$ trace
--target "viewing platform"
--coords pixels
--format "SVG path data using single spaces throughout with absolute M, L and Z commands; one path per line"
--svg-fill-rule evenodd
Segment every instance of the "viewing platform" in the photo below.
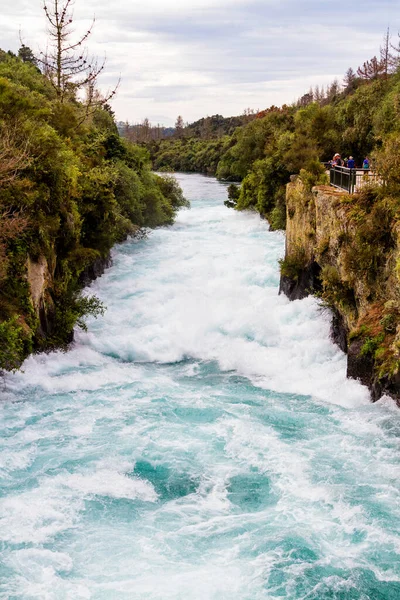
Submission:
M 342 189 L 346 191 L 350 194 L 356 193 L 363 187 L 374 183 L 381 184 L 382 181 L 378 174 L 369 169 L 350 168 L 339 166 L 332 166 L 328 163 L 325 163 L 330 179 L 330 185 L 336 188 Z

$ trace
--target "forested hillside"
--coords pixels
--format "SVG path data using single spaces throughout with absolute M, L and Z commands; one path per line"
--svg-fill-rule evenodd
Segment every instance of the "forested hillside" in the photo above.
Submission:
M 18 57 L 1 50 L 0 57 L 0 369 L 16 369 L 26 355 L 34 349 L 46 349 L 70 342 L 74 324 L 82 324 L 84 314 L 101 312 L 103 308 L 95 298 L 80 297 L 79 291 L 92 270 L 100 269 L 113 245 L 143 227 L 153 227 L 172 223 L 177 209 L 186 203 L 173 177 L 160 178 L 151 172 L 148 151 L 120 138 L 111 110 L 106 102 L 80 102 L 72 85 L 62 93 L 51 78 L 42 74 L 32 54 L 25 46 Z
M 356 74 L 349 68 L 342 86 L 336 81 L 324 91 L 318 88 L 311 90 L 291 106 L 274 107 L 258 113 L 248 124 L 236 128 L 231 135 L 222 131 L 219 138 L 215 131 L 206 139 L 200 135 L 193 137 L 196 128 L 192 126 L 184 129 L 177 138 L 162 141 L 149 146 L 155 168 L 201 172 L 216 175 L 219 179 L 235 182 L 242 182 L 240 194 L 233 189 L 232 198 L 238 209 L 255 209 L 268 218 L 273 228 L 285 228 L 285 186 L 289 181 L 290 175 L 297 174 L 302 170 L 308 185 L 324 182 L 325 177 L 321 162 L 330 160 L 335 152 L 339 152 L 343 158 L 353 156 L 358 166 L 367 155 L 375 165 L 384 152 L 382 168 L 387 170 L 395 161 L 396 149 L 399 143 L 400 113 L 400 88 L 399 51 L 390 47 L 386 38 L 386 46 L 381 50 L 382 60 L 374 58 L 358 69 Z

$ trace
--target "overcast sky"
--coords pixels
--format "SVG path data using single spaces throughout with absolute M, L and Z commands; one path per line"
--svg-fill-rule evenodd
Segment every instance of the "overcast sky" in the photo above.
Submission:
M 341 80 L 347 68 L 357 66 L 377 53 L 386 29 L 389 25 L 395 38 L 400 27 L 400 0 L 363 0 L 359 2 L 327 0 L 140 0 L 75 0 L 75 24 L 77 33 L 84 30 L 92 15 L 96 14 L 96 24 L 88 45 L 91 51 L 100 56 L 107 55 L 107 72 L 102 81 L 103 88 L 113 84 L 121 74 L 121 85 L 113 106 L 118 119 L 136 122 L 148 117 L 152 123 L 174 124 L 177 114 L 183 115 L 185 121 L 193 121 L 201 117 L 218 113 L 227 116 L 241 114 L 246 107 L 262 109 L 274 104 L 289 103 L 307 91 L 310 85 L 325 85 L 337 77 Z M 46 44 L 46 27 L 41 0 L 1 0 L 3 5 L 0 48 L 16 51 L 19 46 L 19 28 L 24 42 L 36 52 Z

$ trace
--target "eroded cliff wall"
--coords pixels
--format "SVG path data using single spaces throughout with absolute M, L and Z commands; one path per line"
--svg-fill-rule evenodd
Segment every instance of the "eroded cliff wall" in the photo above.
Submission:
M 385 204 L 377 202 L 373 190 L 364 190 L 362 194 L 352 196 L 328 186 L 318 186 L 309 191 L 298 177 L 287 186 L 287 223 L 286 254 L 281 266 L 281 290 L 292 299 L 301 298 L 311 293 L 317 293 L 333 311 L 332 337 L 348 355 L 348 376 L 359 379 L 371 389 L 372 400 L 378 400 L 385 392 L 400 401 L 400 225 Z

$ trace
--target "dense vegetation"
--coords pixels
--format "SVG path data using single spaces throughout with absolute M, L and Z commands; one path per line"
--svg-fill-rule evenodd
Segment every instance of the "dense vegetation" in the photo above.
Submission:
M 340 152 L 342 157 L 354 156 L 357 165 L 361 165 L 366 155 L 377 162 L 382 151 L 390 162 L 393 158 L 389 147 L 395 149 L 400 120 L 400 73 L 397 63 L 391 72 L 383 69 L 381 62 L 366 62 L 356 75 L 351 70 L 347 73 L 344 87 L 335 82 L 324 92 L 317 89 L 306 94 L 293 106 L 273 107 L 252 117 L 248 123 L 235 129 L 231 136 L 224 130 L 218 138 L 218 129 L 214 129 L 208 138 L 196 133 L 196 127 L 190 126 L 183 129 L 178 138 L 154 142 L 149 146 L 154 165 L 158 169 L 193 171 L 212 174 L 223 180 L 242 182 L 240 193 L 233 203 L 239 209 L 255 209 L 268 218 L 273 228 L 285 228 L 285 186 L 292 174 L 298 174 L 303 170 L 303 177 L 311 185 L 325 182 L 324 170 L 320 163 L 330 160 L 335 152 Z
M 232 139 L 227 136 L 218 139 L 206 140 L 196 138 L 166 139 L 158 142 L 147 144 L 153 163 L 154 169 L 164 171 L 175 171 L 194 172 L 215 175 L 222 155 L 228 150 L 232 143 Z
M 95 262 L 104 260 L 113 245 L 142 228 L 172 224 L 177 209 L 187 203 L 173 178 L 156 176 L 151 172 L 148 152 L 143 148 L 131 144 L 119 136 L 111 110 L 106 103 L 92 104 L 91 111 L 70 92 L 60 99 L 52 82 L 39 71 L 31 55 L 20 57 L 1 51 L 0 56 L 0 369 L 16 369 L 29 351 L 62 345 L 70 340 L 74 324 L 82 324 L 84 314 L 101 312 L 103 308 L 95 298 L 81 297 L 82 276 Z M 40 316 L 32 303 L 28 278 L 28 266 L 40 262 L 45 265 L 46 288 Z

